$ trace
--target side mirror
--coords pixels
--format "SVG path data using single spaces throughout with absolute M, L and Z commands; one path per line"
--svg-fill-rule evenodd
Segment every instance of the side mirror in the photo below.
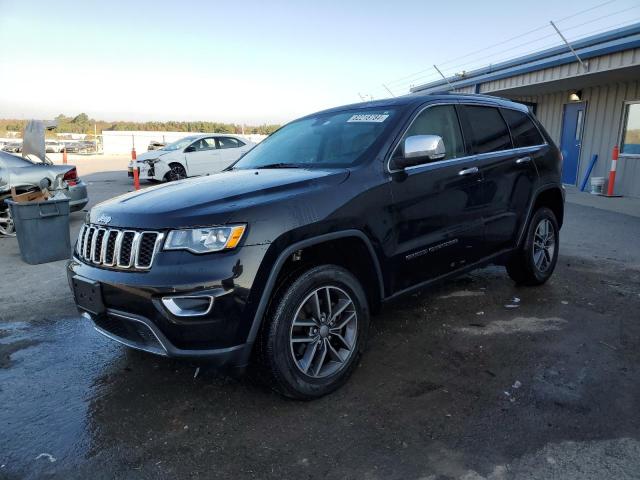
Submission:
M 404 168 L 425 163 L 432 161 L 443 159 L 446 153 L 444 144 L 442 138 L 437 135 L 416 135 L 405 138 L 403 145 L 403 156 L 399 158 L 394 159 L 396 165 L 400 168 Z
M 184 153 L 188 153 L 195 152 L 196 150 L 196 149 L 193 145 L 189 145 L 191 146 L 186 147 L 184 151 Z

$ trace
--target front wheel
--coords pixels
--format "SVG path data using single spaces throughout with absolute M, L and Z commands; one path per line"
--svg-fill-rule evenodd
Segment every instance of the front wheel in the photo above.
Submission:
M 275 390 L 288 397 L 300 399 L 312 399 L 328 394 L 343 384 L 352 373 L 365 346 L 369 321 L 369 312 L 366 296 L 360 282 L 348 271 L 341 267 L 333 265 L 325 265 L 312 268 L 284 287 L 264 321 L 260 344 L 260 365 L 266 372 L 268 381 Z
M 184 166 L 178 163 L 172 163 L 169 165 L 170 171 L 165 175 L 166 181 L 175 181 L 187 178 L 187 174 Z
M 543 207 L 536 211 L 529 224 L 523 244 L 513 255 L 507 264 L 507 271 L 511 278 L 518 284 L 532 286 L 544 284 L 551 276 L 557 262 L 559 247 L 559 229 L 555 214 L 549 208 Z

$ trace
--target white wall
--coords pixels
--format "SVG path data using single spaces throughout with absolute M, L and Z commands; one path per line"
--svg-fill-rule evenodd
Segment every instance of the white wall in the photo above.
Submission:
M 146 152 L 148 146 L 151 141 L 156 141 L 169 143 L 190 135 L 199 135 L 204 133 L 194 132 L 181 132 L 157 131 L 103 131 L 103 150 L 104 154 L 119 154 L 130 153 L 135 144 L 136 153 L 141 153 Z M 253 142 L 259 142 L 264 139 L 267 135 L 252 135 L 235 135 L 241 138 L 245 138 Z

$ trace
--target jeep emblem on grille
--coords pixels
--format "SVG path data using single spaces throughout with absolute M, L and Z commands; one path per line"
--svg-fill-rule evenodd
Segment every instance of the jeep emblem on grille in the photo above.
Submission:
M 106 225 L 107 224 L 111 221 L 111 217 L 105 214 L 101 214 L 97 219 L 96 222 L 102 224 Z

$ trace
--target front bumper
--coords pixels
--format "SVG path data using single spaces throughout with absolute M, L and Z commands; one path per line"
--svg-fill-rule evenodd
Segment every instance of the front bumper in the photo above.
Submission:
M 249 301 L 255 268 L 266 250 L 266 246 L 246 246 L 228 253 L 196 256 L 187 252 L 160 252 L 149 271 L 126 271 L 102 268 L 88 264 L 74 256 L 67 266 L 68 280 L 78 305 L 78 300 L 74 277 L 92 281 L 97 285 L 104 309 L 98 312 L 78 307 L 85 317 L 90 318 L 99 332 L 130 347 L 164 356 L 203 359 L 220 366 L 245 367 L 252 351 L 248 339 L 255 312 L 254 303 Z M 205 315 L 176 317 L 161 300 L 166 297 L 189 296 L 210 295 L 214 297 L 213 306 Z

